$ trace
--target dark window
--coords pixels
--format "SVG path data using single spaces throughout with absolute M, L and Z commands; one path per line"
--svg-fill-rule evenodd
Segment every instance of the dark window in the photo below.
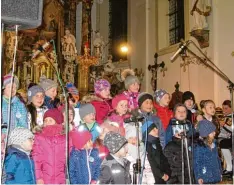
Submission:
M 169 37 L 170 45 L 176 44 L 176 43 L 180 42 L 181 39 L 184 39 L 184 0 L 169 0 Z
M 127 58 L 127 56 L 122 54 L 120 51 L 120 48 L 121 44 L 126 43 L 127 43 L 127 24 L 128 18 L 127 14 L 128 6 L 128 1 L 126 0 L 109 0 L 109 53 L 112 54 L 113 58 L 113 61 L 118 61 L 121 59 L 126 60 Z

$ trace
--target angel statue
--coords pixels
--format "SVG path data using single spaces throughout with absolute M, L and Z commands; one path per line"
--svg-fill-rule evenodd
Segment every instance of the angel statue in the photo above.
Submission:
M 74 36 L 70 33 L 70 30 L 66 29 L 65 31 L 65 35 L 62 39 L 62 54 L 64 55 L 64 59 L 71 62 L 72 61 L 74 61 L 76 59 L 77 51 L 75 44 L 76 44 L 76 40 Z
M 107 72 L 112 73 L 114 71 L 115 67 L 115 66 L 112 61 L 112 57 L 113 59 L 112 55 L 109 55 L 108 57 L 108 61 L 105 65 L 104 63 L 104 71 Z
M 193 30 L 200 30 L 208 28 L 208 24 L 206 18 L 206 17 L 210 15 L 211 9 L 211 4 L 210 0 L 193 0 L 193 7 L 190 13 L 194 18 L 194 22 L 195 24 L 193 28 Z
M 96 33 L 95 38 L 93 42 L 94 50 L 94 55 L 97 57 L 102 61 L 104 58 L 104 49 L 105 43 L 103 37 L 101 36 L 99 31 L 97 32 Z

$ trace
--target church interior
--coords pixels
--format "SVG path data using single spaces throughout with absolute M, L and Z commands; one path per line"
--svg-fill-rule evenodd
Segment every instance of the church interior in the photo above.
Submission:
M 233 22 L 234 14 L 234 0 L 218 0 L 43 0 L 41 23 L 39 26 L 29 29 L 19 29 L 18 33 L 2 21 L 1 60 L 1 77 L 5 76 L 14 70 L 14 74 L 18 77 L 19 81 L 18 93 L 27 98 L 28 86 L 33 83 L 38 84 L 44 79 L 50 79 L 59 84 L 57 97 L 64 102 L 64 94 L 62 86 L 69 82 L 73 84 L 79 90 L 79 100 L 95 92 L 95 82 L 101 79 L 106 79 L 111 85 L 110 91 L 112 97 L 123 92 L 125 88 L 123 72 L 130 69 L 140 81 L 140 92 L 147 92 L 152 94 L 159 89 L 164 89 L 173 96 L 169 106 L 172 110 L 175 105 L 182 102 L 182 96 L 184 92 L 189 91 L 194 92 L 197 104 L 202 100 L 214 100 L 216 107 L 221 107 L 224 100 L 233 100 L 234 78 L 234 30 Z M 221 183 L 233 183 L 228 178 Z M 232 133 L 234 129 L 232 124 Z

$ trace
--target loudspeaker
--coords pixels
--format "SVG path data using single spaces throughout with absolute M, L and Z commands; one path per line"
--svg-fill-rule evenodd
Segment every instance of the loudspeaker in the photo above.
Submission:
M 1 18 L 2 22 L 8 28 L 9 28 L 15 25 L 20 25 L 18 30 L 31 29 L 35 28 L 41 25 L 42 20 L 43 4 L 43 0 L 1 0 Z

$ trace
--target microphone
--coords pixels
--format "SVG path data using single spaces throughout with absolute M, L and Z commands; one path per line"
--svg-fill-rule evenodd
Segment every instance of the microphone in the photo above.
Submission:
M 190 42 L 190 40 L 189 40 L 185 42 L 181 42 L 181 43 L 178 50 L 174 53 L 174 54 L 170 59 L 172 63 L 176 57 L 182 52 L 180 51 L 183 51 Z
M 131 113 L 132 116 L 123 120 L 125 121 L 123 122 L 127 123 L 136 122 L 140 122 L 144 120 L 144 117 L 140 115 L 140 112 L 139 114 L 138 109 L 134 109 L 136 110 L 132 110 Z
M 43 50 L 44 52 L 46 48 L 47 49 L 51 43 L 53 41 L 51 40 L 48 42 L 47 42 L 41 46 L 39 46 L 39 47 L 32 55 L 32 59 L 36 58 Z

